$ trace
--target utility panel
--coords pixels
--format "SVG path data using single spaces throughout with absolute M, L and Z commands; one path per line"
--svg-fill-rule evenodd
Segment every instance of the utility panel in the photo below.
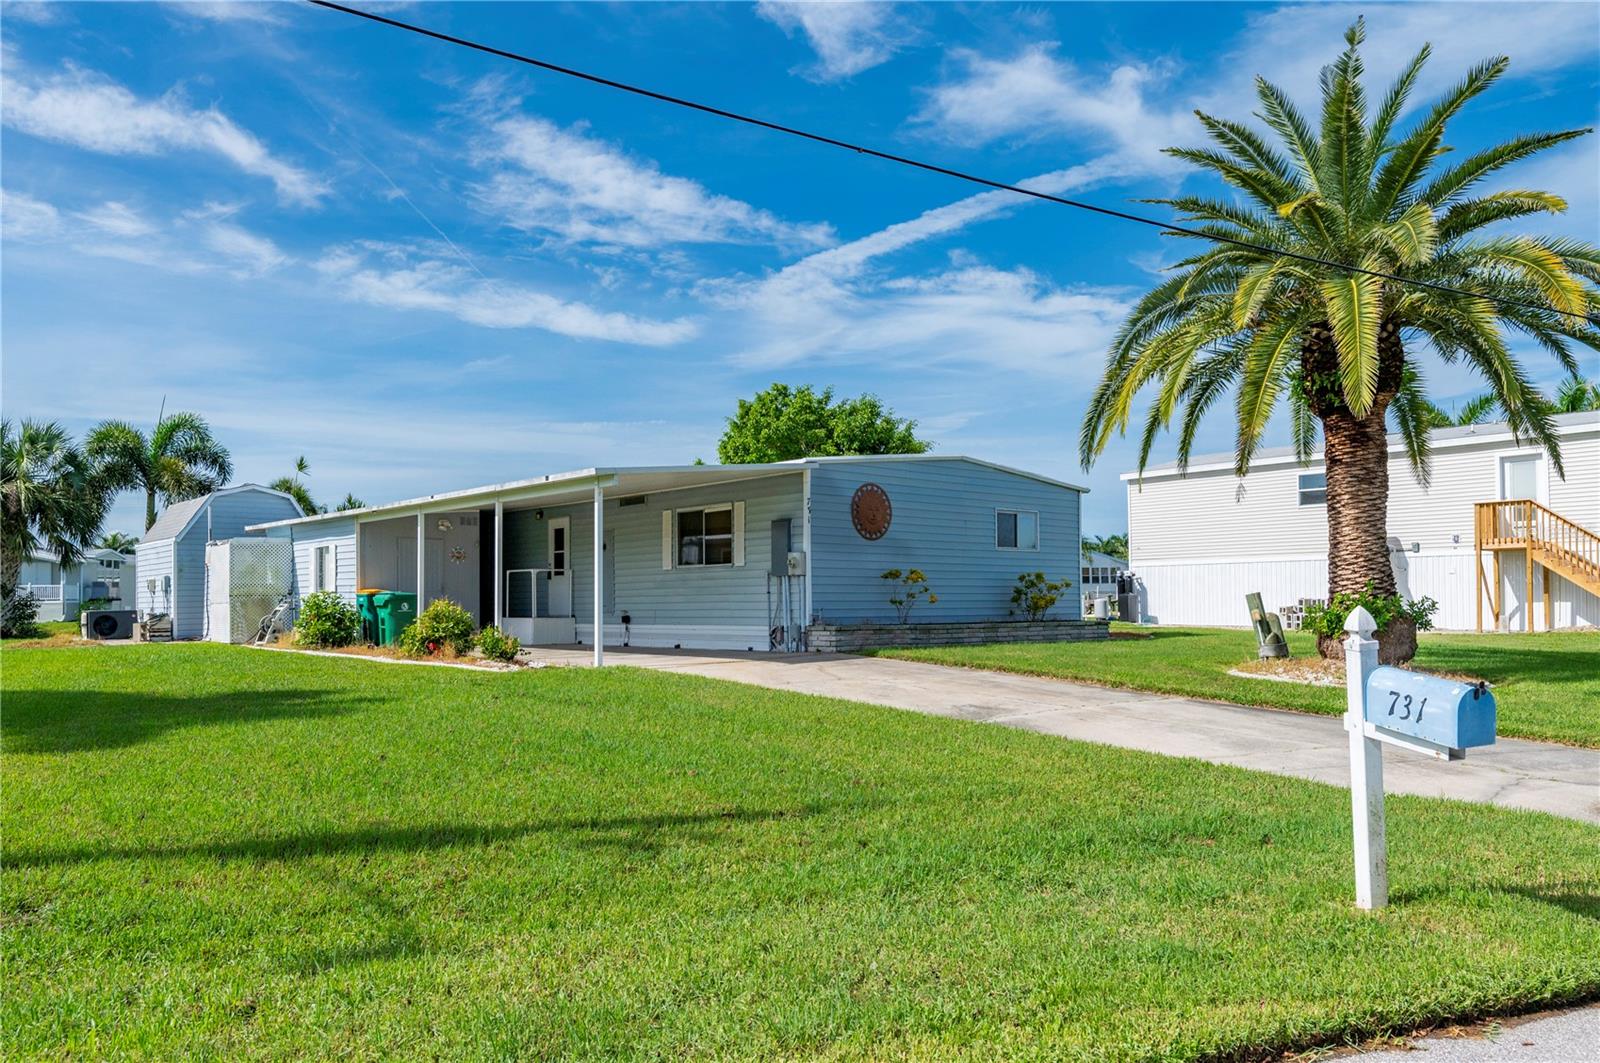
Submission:
M 789 574 L 788 557 L 792 547 L 791 534 L 793 521 L 787 517 L 771 521 L 771 543 L 770 574 L 776 576 L 784 576 Z

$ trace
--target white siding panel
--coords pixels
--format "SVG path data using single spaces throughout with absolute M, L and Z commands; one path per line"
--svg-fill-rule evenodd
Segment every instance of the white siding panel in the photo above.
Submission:
M 1248 627 L 1250 622 L 1244 595 L 1259 591 L 1268 610 L 1277 611 L 1304 598 L 1321 598 L 1326 594 L 1327 580 L 1325 558 L 1302 558 L 1271 561 L 1183 561 L 1143 565 L 1137 571 L 1141 581 L 1141 606 L 1145 622 L 1166 625 Z
M 1242 480 L 1223 469 L 1184 476 L 1156 475 L 1143 484 L 1129 481 L 1130 568 L 1142 582 L 1150 620 L 1163 623 L 1244 625 L 1243 594 L 1258 589 L 1272 611 L 1303 598 L 1326 596 L 1326 508 L 1298 505 L 1298 475 L 1322 469 L 1317 465 L 1261 468 Z M 1473 558 L 1474 504 L 1499 497 L 1499 460 L 1508 454 L 1537 452 L 1508 442 L 1485 442 L 1436 449 L 1429 488 L 1420 487 L 1403 456 L 1391 457 L 1388 529 L 1400 590 L 1411 597 L 1433 596 L 1440 604 L 1436 625 L 1444 630 L 1472 630 L 1477 624 Z M 1600 431 L 1584 431 L 1563 437 L 1564 480 L 1547 469 L 1547 500 L 1553 510 L 1591 530 L 1600 531 Z M 1552 575 L 1553 610 L 1556 627 L 1595 625 L 1600 599 Z M 1521 631 L 1526 588 L 1519 556 L 1508 552 L 1504 560 L 1505 623 Z M 1534 619 L 1543 629 L 1542 581 L 1535 579 Z

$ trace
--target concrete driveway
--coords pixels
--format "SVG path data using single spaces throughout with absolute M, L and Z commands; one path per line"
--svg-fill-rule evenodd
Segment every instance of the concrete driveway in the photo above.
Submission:
M 1349 786 L 1348 739 L 1338 718 L 1256 708 L 1024 676 L 889 659 L 825 654 L 798 655 L 607 649 L 607 664 L 656 668 L 1025 729 L 1068 738 L 1208 761 Z M 1494 746 L 1470 751 L 1465 760 L 1447 764 L 1401 750 L 1385 751 L 1385 784 L 1388 792 L 1451 798 L 1540 811 L 1600 824 L 1600 751 L 1502 737 Z M 587 651 L 535 648 L 531 655 L 556 663 L 588 663 Z

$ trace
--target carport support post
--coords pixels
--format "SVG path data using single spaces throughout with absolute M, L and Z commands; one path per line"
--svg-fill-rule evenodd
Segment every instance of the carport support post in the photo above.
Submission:
M 425 593 L 425 514 L 419 511 L 416 520 L 416 587 L 418 616 L 426 606 Z
M 604 601 L 604 581 L 603 577 L 604 555 L 604 489 L 597 484 L 594 489 L 593 590 L 592 596 L 593 610 L 593 663 L 595 667 L 602 667 L 604 663 L 603 636 Z
M 493 624 L 498 629 L 502 627 L 503 619 L 504 568 L 503 563 L 504 556 L 503 547 L 504 517 L 503 501 L 496 499 L 494 506 L 494 516 L 493 535 L 494 541 L 493 574 L 494 585 L 493 596 Z
M 1350 748 L 1356 906 L 1361 909 L 1383 908 L 1387 903 L 1387 862 L 1381 742 L 1365 735 L 1365 702 L 1368 679 L 1377 666 L 1378 643 L 1372 638 L 1376 625 L 1371 613 L 1359 606 L 1347 617 L 1345 645 L 1347 680 L 1347 709 L 1345 720 Z

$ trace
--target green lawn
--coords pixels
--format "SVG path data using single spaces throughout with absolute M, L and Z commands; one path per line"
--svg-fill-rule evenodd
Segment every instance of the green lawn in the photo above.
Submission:
M 651 671 L 566 669 L 484 674 L 196 645 L 4 649 L 0 926 L 7 981 L 0 1007 L 8 1057 L 446 1057 L 1148 1059 L 1247 1058 L 1431 1022 L 1600 998 L 1600 830 L 1539 814 L 1400 796 L 1388 803 L 1394 907 L 1375 914 L 1353 910 L 1348 795 L 1335 787 L 963 722 Z
M 1117 638 L 1108 642 L 1006 644 L 876 651 L 884 656 L 1061 678 L 1202 698 L 1336 715 L 1345 712 L 1343 687 L 1319 687 L 1230 676 L 1227 671 L 1256 657 L 1255 635 L 1250 631 L 1213 628 L 1142 628 L 1116 624 L 1114 632 L 1149 633 L 1149 638 Z M 1467 674 L 1488 680 L 1494 686 L 1499 734 L 1600 748 L 1600 631 L 1573 631 L 1529 635 L 1423 634 L 1413 668 L 1452 674 Z M 1314 638 L 1299 632 L 1288 632 L 1293 655 L 1314 656 Z

